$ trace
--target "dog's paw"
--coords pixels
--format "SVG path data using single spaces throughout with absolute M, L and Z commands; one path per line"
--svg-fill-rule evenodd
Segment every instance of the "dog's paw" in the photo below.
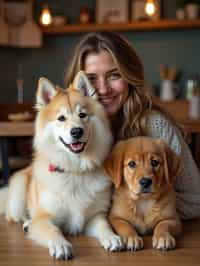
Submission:
M 104 248 L 105 249 L 109 251 L 119 251 L 123 249 L 123 243 L 120 237 L 120 236 L 113 234 L 107 237 L 102 238 L 100 241 L 101 244 Z
M 136 236 L 123 237 L 123 241 L 126 249 L 130 251 L 136 251 L 142 249 L 143 249 L 144 244 L 143 243 L 143 239 L 139 236 L 136 235 Z
M 167 251 L 175 248 L 176 244 L 176 241 L 174 237 L 168 233 L 164 233 L 166 234 L 161 234 L 158 236 L 154 235 L 153 237 L 152 244 L 154 248 L 162 251 Z
M 69 242 L 65 239 L 61 237 L 60 238 L 53 240 L 51 240 L 48 242 L 49 252 L 51 256 L 57 258 L 55 259 L 63 260 L 67 260 L 72 258 L 73 256 L 73 251 L 71 243 Z
M 22 225 L 23 231 L 26 233 L 28 233 L 30 224 L 31 224 L 31 219 L 28 219 L 24 221 Z

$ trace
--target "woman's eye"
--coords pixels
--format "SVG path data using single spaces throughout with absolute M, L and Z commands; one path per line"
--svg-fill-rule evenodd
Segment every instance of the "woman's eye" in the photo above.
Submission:
M 87 115 L 87 114 L 82 112 L 80 113 L 79 114 L 80 119 L 81 118 L 85 118 Z
M 151 163 L 152 167 L 157 167 L 159 165 L 159 161 L 155 160 L 151 160 Z
M 128 164 L 129 167 L 131 168 L 135 168 L 136 166 L 136 162 L 134 161 L 130 161 Z
M 94 78 L 89 78 L 89 81 L 92 83 L 96 81 L 96 79 Z
M 88 76 L 88 78 L 90 82 L 90 83 L 95 84 L 97 80 L 98 79 L 94 76 Z
M 111 80 L 116 80 L 122 77 L 121 76 L 119 73 L 112 73 L 108 78 Z
M 57 119 L 62 122 L 66 120 L 65 116 L 64 115 L 60 115 Z

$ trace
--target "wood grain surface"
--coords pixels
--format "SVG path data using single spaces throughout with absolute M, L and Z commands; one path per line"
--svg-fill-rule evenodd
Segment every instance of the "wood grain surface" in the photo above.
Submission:
M 20 225 L 12 224 L 8 224 L 5 220 L 3 216 L 0 216 L 0 266 L 10 266 L 14 265 L 19 266 L 25 266 L 23 265 L 34 266 L 68 265 L 79 266 L 104 266 L 108 265 L 112 266 L 156 266 L 160 265 L 165 266 L 195 266 L 200 265 L 200 220 L 192 221 L 184 223 L 184 229 L 182 235 L 177 242 L 177 249 L 167 252 L 162 252 L 152 249 L 151 244 L 151 236 L 145 237 L 145 246 L 143 250 L 135 252 L 119 252 L 111 253 L 106 251 L 101 247 L 96 239 L 83 236 L 72 237 L 68 238 L 73 244 L 75 251 L 75 257 L 69 261 L 57 261 L 49 256 L 47 248 L 41 247 L 25 237 Z

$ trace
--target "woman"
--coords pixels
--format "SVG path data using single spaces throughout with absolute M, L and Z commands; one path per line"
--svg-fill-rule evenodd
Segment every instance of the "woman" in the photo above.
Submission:
M 91 33 L 87 34 L 78 44 L 71 62 L 67 70 L 65 80 L 67 86 L 72 82 L 75 75 L 79 70 L 84 70 L 91 82 L 98 92 L 100 101 L 104 107 L 110 119 L 115 137 L 115 141 L 139 135 L 146 135 L 151 137 L 164 139 L 176 153 L 181 155 L 182 161 L 181 165 L 182 169 L 181 174 L 175 178 L 175 186 L 177 198 L 177 207 L 180 214 L 183 219 L 195 218 L 200 216 L 200 175 L 187 145 L 184 140 L 180 130 L 171 118 L 152 103 L 151 99 L 146 93 L 144 89 L 144 72 L 142 64 L 138 56 L 132 46 L 121 36 L 112 32 L 102 31 L 104 32 Z

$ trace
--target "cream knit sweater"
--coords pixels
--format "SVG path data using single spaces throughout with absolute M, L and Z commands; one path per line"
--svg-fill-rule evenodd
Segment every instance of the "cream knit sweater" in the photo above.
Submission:
M 181 155 L 182 162 L 181 163 L 181 170 L 180 175 L 175 177 L 175 186 L 177 205 L 177 209 L 182 219 L 188 219 L 200 217 L 200 173 L 196 165 L 192 156 L 189 148 L 183 138 L 179 129 L 168 119 L 162 114 L 158 112 L 154 111 L 147 117 L 147 135 L 154 138 L 160 138 L 170 145 L 173 150 L 178 154 Z

